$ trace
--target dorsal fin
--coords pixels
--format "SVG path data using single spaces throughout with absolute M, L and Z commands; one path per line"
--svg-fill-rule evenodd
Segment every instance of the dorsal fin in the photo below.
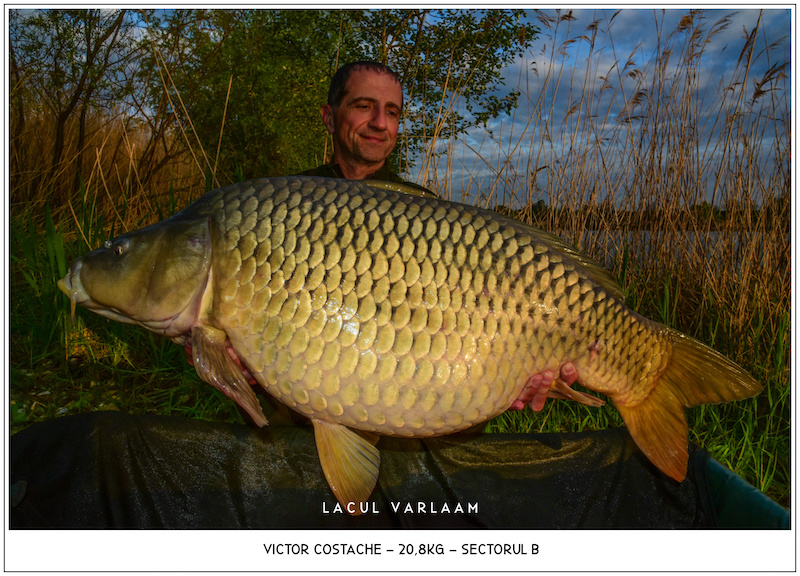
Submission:
M 435 194 L 421 187 L 417 187 L 408 183 L 374 180 L 364 180 L 363 183 L 371 187 L 392 191 L 415 196 L 431 198 L 439 198 Z

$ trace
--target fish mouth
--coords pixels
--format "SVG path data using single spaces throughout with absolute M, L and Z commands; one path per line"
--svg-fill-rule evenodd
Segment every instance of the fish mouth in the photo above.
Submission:
M 80 272 L 82 265 L 82 260 L 79 258 L 73 262 L 70 272 L 64 277 L 57 281 L 57 286 L 70 300 L 70 310 L 71 320 L 74 324 L 75 312 L 77 304 L 86 305 L 91 299 L 82 286 L 80 279 Z

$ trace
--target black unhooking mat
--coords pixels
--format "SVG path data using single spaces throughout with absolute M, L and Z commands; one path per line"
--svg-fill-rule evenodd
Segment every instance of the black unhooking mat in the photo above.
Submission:
M 212 423 L 176 417 L 129 415 L 116 412 L 97 412 L 36 424 L 12 436 L 10 443 L 10 520 L 12 528 L 372 528 L 381 527 L 452 528 L 677 528 L 722 526 L 789 528 L 789 513 L 709 457 L 705 451 L 692 447 L 687 479 L 680 485 L 657 471 L 635 447 L 625 428 L 575 434 L 464 434 L 425 440 L 382 438 L 378 444 L 382 455 L 379 482 L 364 514 L 356 517 L 341 512 L 323 477 L 310 426 L 272 426 L 259 430 L 243 425 Z

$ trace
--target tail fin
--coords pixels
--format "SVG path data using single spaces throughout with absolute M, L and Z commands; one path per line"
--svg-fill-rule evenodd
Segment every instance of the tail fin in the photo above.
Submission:
M 677 481 L 682 481 L 686 475 L 688 456 L 688 429 L 683 408 L 706 403 L 719 403 L 752 397 L 762 390 L 762 386 L 739 366 L 710 348 L 676 331 L 667 329 L 665 334 L 672 346 L 672 352 L 669 362 L 647 397 L 638 404 L 631 406 L 618 405 L 617 407 L 638 447 L 660 470 Z

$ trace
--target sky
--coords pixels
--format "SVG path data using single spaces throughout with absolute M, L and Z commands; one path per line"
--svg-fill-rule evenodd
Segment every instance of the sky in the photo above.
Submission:
M 572 10 L 570 19 L 565 17 L 570 10 L 528 10 L 528 17 L 541 31 L 527 53 L 503 71 L 506 87 L 522 91 L 514 116 L 503 116 L 449 143 L 449 182 L 445 182 L 456 200 L 481 201 L 476 196 L 492 192 L 501 203 L 512 204 L 525 194 L 527 173 L 569 163 L 568 151 L 586 147 L 593 136 L 613 142 L 623 137 L 619 122 L 624 104 L 640 89 L 652 93 L 658 51 L 673 50 L 665 70 L 667 79 L 686 78 L 686 66 L 679 65 L 689 32 L 675 32 L 689 9 L 587 9 Z M 785 73 L 791 78 L 791 38 L 793 13 L 787 8 L 754 9 L 707 9 L 695 23 L 703 53 L 696 62 L 696 94 L 693 101 L 702 126 L 702 151 L 710 158 L 722 133 L 722 122 L 713 122 L 721 108 L 731 111 L 736 104 L 735 91 L 723 89 L 743 80 L 743 65 L 737 66 L 748 34 L 758 25 L 754 54 L 742 101 L 747 103 L 753 95 L 754 80 L 762 78 L 769 66 L 786 62 Z M 789 80 L 780 84 L 785 91 L 771 93 L 773 106 L 779 94 L 784 99 L 777 104 L 783 110 L 790 110 Z M 553 173 L 543 170 L 537 172 L 537 185 L 544 189 L 553 188 Z M 764 164 L 771 162 L 766 150 L 771 139 L 769 129 L 764 134 Z M 432 175 L 420 174 L 420 165 L 409 176 L 421 182 Z M 567 111 L 579 103 L 591 103 L 590 111 L 580 107 L 568 117 Z M 769 100 L 762 97 L 753 108 L 757 113 Z M 601 147 L 609 154 L 620 146 L 607 143 Z M 460 197 L 460 191 L 467 191 L 467 198 Z

